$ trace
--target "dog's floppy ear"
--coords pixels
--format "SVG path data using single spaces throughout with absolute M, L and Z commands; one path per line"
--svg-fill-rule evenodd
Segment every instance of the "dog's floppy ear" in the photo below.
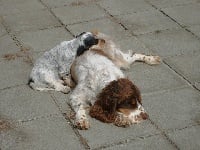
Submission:
M 107 85 L 97 97 L 97 99 L 95 103 L 90 109 L 90 113 L 91 117 L 95 118 L 103 122 L 110 123 L 114 122 L 117 114 L 117 105 L 120 100 L 119 99 L 118 95 L 119 91 L 118 87 L 118 81 L 113 81 L 108 85 Z

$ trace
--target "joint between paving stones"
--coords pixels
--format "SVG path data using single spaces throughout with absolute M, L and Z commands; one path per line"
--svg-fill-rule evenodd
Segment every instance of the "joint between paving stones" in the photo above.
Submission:
M 200 40 L 200 37 L 199 37 L 194 33 L 187 28 L 185 28 L 187 27 L 183 25 L 178 22 L 173 18 L 164 12 L 162 9 L 158 8 L 154 5 L 146 0 L 145 1 L 149 4 L 153 7 L 153 8 L 157 10 L 170 19 L 178 25 L 183 29 L 188 32 L 194 36 L 199 40 Z M 183 6 L 181 5 L 175 5 L 178 6 Z
M 93 150 L 99 150 L 107 148 L 110 148 L 114 146 L 118 146 L 123 144 L 127 144 L 137 140 L 142 140 L 152 137 L 157 136 L 162 134 L 159 133 L 155 133 L 157 134 L 151 134 L 138 136 L 130 139 L 127 139 L 120 141 L 109 144 L 105 144 L 96 148 L 92 149 Z
M 90 147 L 87 142 L 85 138 L 84 139 L 80 133 L 79 133 L 78 129 L 75 128 L 73 123 L 69 117 L 64 113 L 63 113 L 61 108 L 58 104 L 55 96 L 53 95 L 49 92 L 48 92 L 53 100 L 55 104 L 58 108 L 62 115 L 70 126 L 74 132 L 75 134 L 78 138 L 80 142 L 85 149 L 90 149 Z M 71 110 L 71 107 L 70 108 Z
M 166 131 L 164 131 L 154 122 L 149 118 L 149 120 L 154 127 L 159 131 L 161 132 L 161 136 L 162 134 L 164 138 L 165 136 L 165 138 L 172 146 L 178 150 L 180 150 L 180 149 L 176 143 L 169 138 L 165 132 Z
M 189 85 L 193 88 L 199 92 L 200 92 L 200 90 L 197 88 L 195 86 L 191 81 L 188 80 L 190 79 L 188 79 L 184 76 L 178 72 L 174 69 L 173 68 L 173 67 L 168 64 L 164 59 L 163 62 L 163 63 L 175 73 L 185 81 L 189 84 L 187 85 Z
M 19 40 L 17 38 L 15 34 L 14 35 L 8 25 L 7 26 L 5 22 L 2 18 L 2 24 L 5 29 L 7 33 L 18 47 L 21 49 L 23 48 L 23 46 Z
M 42 0 L 38 0 L 51 14 L 55 17 L 60 24 L 64 27 L 66 31 L 72 35 L 74 37 L 76 36 L 68 29 L 66 25 L 64 25 L 64 24 L 54 13 L 51 9 L 52 8 L 47 7 L 49 6 L 45 4 Z

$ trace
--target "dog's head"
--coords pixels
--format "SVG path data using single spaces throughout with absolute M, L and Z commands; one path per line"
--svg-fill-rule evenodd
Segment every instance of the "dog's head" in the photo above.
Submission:
M 115 81 L 110 82 L 102 91 L 99 95 L 98 94 L 97 100 L 90 110 L 90 115 L 95 118 L 104 122 L 115 123 L 116 125 L 120 125 L 121 123 L 119 119 L 118 122 L 115 122 L 117 118 L 118 116 L 122 116 L 128 120 L 129 124 L 134 123 L 138 123 L 148 118 L 148 116 L 144 109 L 142 105 L 141 99 L 141 95 L 139 89 L 129 80 L 125 78 L 122 78 Z M 121 121 L 124 121 L 123 118 Z
M 85 51 L 89 50 L 90 47 L 94 45 L 98 44 L 98 39 L 96 39 L 94 34 L 90 32 L 83 32 L 75 37 L 77 38 L 75 39 L 78 39 L 80 44 L 79 48 L 77 50 L 77 56 L 79 56 L 85 52 Z

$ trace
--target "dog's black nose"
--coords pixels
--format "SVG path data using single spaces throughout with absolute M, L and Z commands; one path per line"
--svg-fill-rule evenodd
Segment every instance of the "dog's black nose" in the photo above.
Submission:
M 93 36 L 89 36 L 85 39 L 84 40 L 84 45 L 86 49 L 89 48 L 94 45 L 98 44 L 98 39 L 97 39 Z

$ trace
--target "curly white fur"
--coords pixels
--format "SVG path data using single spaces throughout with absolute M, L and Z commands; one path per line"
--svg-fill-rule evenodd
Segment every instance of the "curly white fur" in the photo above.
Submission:
M 126 77 L 120 68 L 128 68 L 130 64 L 134 63 L 136 61 L 142 61 L 148 64 L 159 64 L 161 59 L 157 56 L 148 56 L 140 54 L 132 54 L 132 52 L 127 53 L 123 53 L 115 44 L 109 37 L 101 33 L 96 33 L 96 36 L 100 41 L 103 40 L 103 45 L 99 41 L 100 44 L 92 46 L 90 50 L 85 52 L 84 54 L 76 58 L 72 66 L 72 77 L 76 80 L 77 84 L 70 97 L 70 102 L 72 107 L 76 113 L 75 124 L 78 128 L 83 129 L 88 129 L 90 127 L 86 109 L 89 105 L 93 105 L 96 99 L 97 94 L 110 82 L 117 79 Z M 134 118 L 135 118 L 134 113 L 131 113 L 129 119 L 130 123 L 135 123 Z M 136 112 L 135 115 L 139 115 Z M 138 111 L 142 110 L 140 108 Z

